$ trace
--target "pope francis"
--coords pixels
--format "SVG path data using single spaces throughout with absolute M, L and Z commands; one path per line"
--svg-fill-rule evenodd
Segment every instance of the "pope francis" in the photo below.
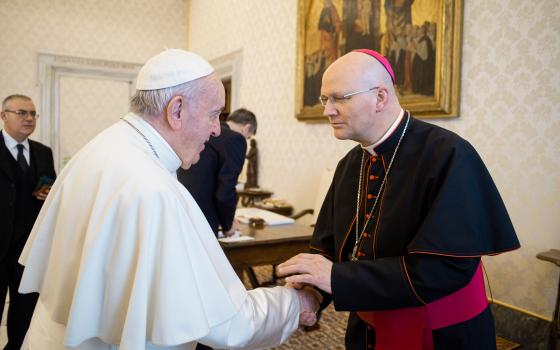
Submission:
M 140 70 L 136 83 L 137 90 L 131 101 L 131 112 L 93 139 L 70 160 L 55 183 L 40 213 L 20 259 L 25 268 L 19 291 L 23 293 L 39 292 L 40 296 L 22 349 L 63 349 L 195 349 L 197 342 L 217 348 L 257 349 L 281 344 L 300 324 L 311 325 L 316 321 L 317 301 L 312 292 L 282 287 L 247 291 L 228 262 L 203 214 L 187 190 L 177 181 L 175 173 L 179 167 L 187 168 L 198 160 L 199 154 L 210 137 L 220 135 L 219 115 L 224 106 L 224 89 L 213 69 L 204 59 L 188 51 L 169 49 L 151 58 Z

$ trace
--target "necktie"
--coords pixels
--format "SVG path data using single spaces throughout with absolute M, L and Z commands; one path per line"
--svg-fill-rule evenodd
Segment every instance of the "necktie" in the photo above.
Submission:
M 17 144 L 18 153 L 17 154 L 17 161 L 21 168 L 24 173 L 27 172 L 29 166 L 27 162 L 23 153 L 24 147 L 22 144 Z

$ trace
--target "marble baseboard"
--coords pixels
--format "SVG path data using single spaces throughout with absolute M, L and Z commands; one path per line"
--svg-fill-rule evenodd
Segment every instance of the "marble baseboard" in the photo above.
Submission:
M 541 319 L 501 305 L 496 304 L 492 304 L 491 308 L 494 316 L 497 336 L 503 337 L 521 345 L 521 349 L 534 350 L 549 350 L 553 348 L 548 348 L 551 323 Z M 555 350 L 560 350 L 558 346 Z

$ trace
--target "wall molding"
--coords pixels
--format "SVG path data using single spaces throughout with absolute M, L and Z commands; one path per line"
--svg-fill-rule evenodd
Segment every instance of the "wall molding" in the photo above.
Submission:
M 215 72 L 220 79 L 231 78 L 231 112 L 241 107 L 239 104 L 239 93 L 242 83 L 242 69 L 243 51 L 241 50 L 234 51 L 228 54 L 210 60 L 209 63 L 215 68 Z
M 489 304 L 494 304 L 502 306 L 511 309 L 515 311 L 520 312 L 525 314 L 536 318 L 547 322 L 552 322 L 552 318 L 547 317 L 530 311 L 501 301 L 494 299 L 488 299 Z
M 52 148 L 57 173 L 63 166 L 60 152 L 60 81 L 61 77 L 71 77 L 119 81 L 123 81 L 129 84 L 130 97 L 135 93 L 135 78 L 142 64 L 117 61 L 43 53 L 38 53 L 38 82 L 40 90 L 40 109 L 42 117 L 40 121 L 40 135 L 41 141 Z

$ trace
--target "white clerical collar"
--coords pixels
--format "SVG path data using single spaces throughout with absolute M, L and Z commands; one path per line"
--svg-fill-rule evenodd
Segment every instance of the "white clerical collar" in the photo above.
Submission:
M 392 134 L 397 128 L 401 121 L 404 116 L 404 111 L 401 107 L 401 110 L 398 116 L 394 122 L 391 126 L 386 132 L 378 141 L 371 145 L 367 146 L 362 146 L 362 148 L 372 155 L 376 156 L 375 148 L 381 144 L 391 136 Z
M 145 136 L 148 142 L 146 146 L 151 148 L 150 145 L 152 146 L 154 151 L 162 164 L 169 172 L 175 174 L 182 162 L 176 153 L 162 136 L 146 121 L 141 117 L 133 113 L 130 113 L 123 117 L 123 118 L 139 130 L 143 136 Z

